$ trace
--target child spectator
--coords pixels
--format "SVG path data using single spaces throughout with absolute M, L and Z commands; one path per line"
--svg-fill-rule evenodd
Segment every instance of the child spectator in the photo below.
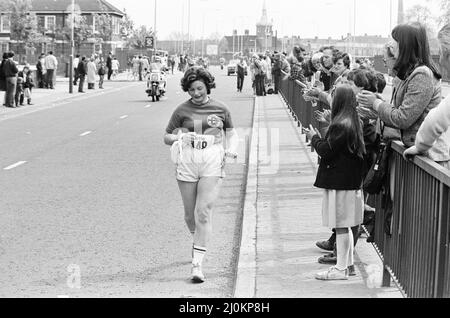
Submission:
M 337 86 L 332 103 L 331 124 L 325 138 L 321 138 L 317 130 L 311 126 L 305 132 L 321 159 L 314 186 L 324 189 L 322 216 L 324 226 L 336 229 L 337 264 L 326 271 L 315 274 L 317 280 L 343 280 L 348 279 L 349 267 L 353 265 L 354 240 L 352 232 L 349 228 L 357 226 L 363 222 L 363 213 L 364 205 L 362 189 L 364 159 L 365 151 L 362 126 L 356 108 L 356 95 L 352 87 L 346 83 Z
M 30 71 L 28 67 L 24 67 L 23 71 L 24 81 L 23 85 L 24 91 L 24 98 L 28 99 L 27 100 L 27 104 L 29 105 L 33 105 L 31 102 L 32 92 L 32 88 L 35 86 L 34 83 L 31 70 Z
M 18 72 L 17 76 L 17 80 L 15 96 L 15 107 L 23 106 L 24 98 L 24 89 L 25 77 L 24 73 L 26 70 L 26 66 L 23 70 L 23 71 Z

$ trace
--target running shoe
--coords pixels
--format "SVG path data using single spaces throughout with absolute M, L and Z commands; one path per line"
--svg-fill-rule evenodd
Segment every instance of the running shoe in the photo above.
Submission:
M 192 281 L 195 283 L 202 283 L 205 281 L 205 277 L 202 272 L 202 269 L 200 264 L 192 264 Z

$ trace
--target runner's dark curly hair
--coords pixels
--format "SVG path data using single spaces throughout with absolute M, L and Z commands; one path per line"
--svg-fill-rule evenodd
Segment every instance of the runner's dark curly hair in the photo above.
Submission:
M 211 94 L 211 89 L 215 88 L 215 79 L 213 75 L 209 71 L 202 67 L 198 66 L 193 66 L 186 70 L 185 74 L 181 80 L 181 86 L 184 92 L 188 92 L 190 87 L 193 82 L 198 81 L 202 81 L 205 85 L 207 89 L 207 94 Z

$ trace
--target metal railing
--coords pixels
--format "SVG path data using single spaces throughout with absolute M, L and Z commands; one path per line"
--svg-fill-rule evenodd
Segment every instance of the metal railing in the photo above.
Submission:
M 377 250 L 383 262 L 383 286 L 388 287 L 393 279 L 407 297 L 422 298 L 435 298 L 450 297 L 450 247 L 449 243 L 450 225 L 449 209 L 450 205 L 450 171 L 427 158 L 422 156 L 417 156 L 411 161 L 405 161 L 402 155 L 405 149 L 399 141 L 393 141 L 392 146 L 392 160 L 394 164 L 394 193 L 390 223 L 387 218 L 388 214 L 382 198 L 390 193 L 372 196 L 369 203 L 375 207 L 375 239 L 374 246 Z M 304 100 L 302 94 L 303 86 L 290 79 L 282 80 L 280 87 L 281 94 L 288 105 L 293 117 L 298 121 L 299 125 L 308 126 L 311 122 L 314 127 L 320 127 L 315 119 L 311 103 Z M 315 109 L 323 110 L 324 105 L 319 104 Z

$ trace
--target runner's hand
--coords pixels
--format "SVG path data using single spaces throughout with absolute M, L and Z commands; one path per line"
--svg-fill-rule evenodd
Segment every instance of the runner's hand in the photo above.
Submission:
M 188 132 L 190 133 L 186 133 L 181 136 L 181 141 L 183 144 L 184 145 L 190 145 L 195 139 L 196 133 L 194 132 Z
M 238 155 L 236 152 L 232 152 L 227 150 L 225 152 L 225 157 L 228 158 L 237 159 Z

